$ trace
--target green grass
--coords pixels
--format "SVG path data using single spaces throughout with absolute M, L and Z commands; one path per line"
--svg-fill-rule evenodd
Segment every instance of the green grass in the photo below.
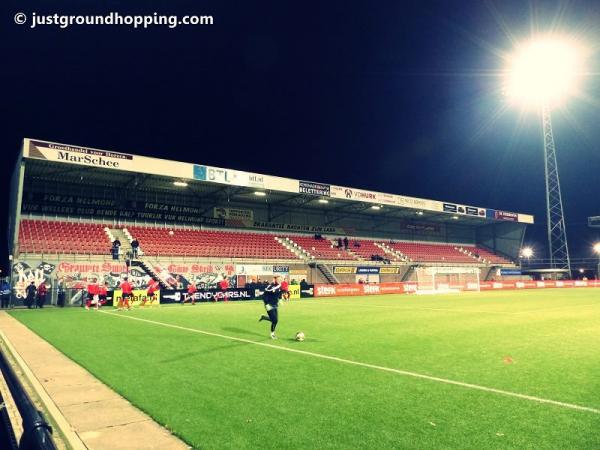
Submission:
M 194 447 L 210 449 L 277 448 L 465 448 L 600 449 L 600 414 L 588 412 L 447 384 L 219 337 L 78 309 L 15 312 L 11 314 Z M 269 344 L 544 398 L 600 410 L 600 291 L 589 289 L 499 292 L 436 296 L 379 296 L 302 300 L 284 304 L 280 311 L 279 341 L 270 342 L 267 323 L 256 323 L 262 309 L 261 302 L 185 305 L 117 313 L 124 317 L 141 318 Z M 297 330 L 304 331 L 308 339 L 300 344 L 291 339 Z

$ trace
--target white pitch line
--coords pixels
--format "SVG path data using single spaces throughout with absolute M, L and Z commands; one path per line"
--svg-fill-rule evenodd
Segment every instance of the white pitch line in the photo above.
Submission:
M 397 369 L 322 354 L 275 345 L 232 336 L 191 328 L 161 322 L 152 320 L 134 317 L 113 312 L 101 311 L 104 314 L 110 315 L 121 318 L 133 320 L 180 330 L 251 344 L 278 350 L 290 352 L 332 361 L 394 373 L 405 376 L 458 386 L 469 389 L 477 390 L 526 400 L 543 404 L 548 404 L 564 408 L 569 409 L 587 412 L 595 414 L 600 414 L 600 409 L 562 402 L 494 388 L 437 377 L 424 374 Z

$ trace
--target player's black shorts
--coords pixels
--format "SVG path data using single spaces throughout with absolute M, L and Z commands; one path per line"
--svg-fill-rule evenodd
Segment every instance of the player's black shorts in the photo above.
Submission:
M 106 295 L 101 295 L 100 294 L 99 299 L 101 302 L 105 302 L 107 297 Z
M 124 293 L 123 292 L 122 297 L 124 300 L 127 299 L 131 298 L 132 294 L 128 293 Z
M 155 292 L 149 292 L 148 294 L 147 292 L 147 297 L 152 298 L 156 297 L 155 296 Z

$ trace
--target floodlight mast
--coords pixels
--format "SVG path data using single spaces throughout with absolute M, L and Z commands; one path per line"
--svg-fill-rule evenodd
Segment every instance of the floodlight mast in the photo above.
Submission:
M 571 267 L 567 239 L 565 222 L 556 155 L 555 143 L 553 134 L 551 116 L 550 110 L 545 103 L 541 107 L 543 131 L 545 164 L 546 201 L 547 205 L 547 228 L 551 268 L 560 269 L 567 269 L 570 277 L 571 271 Z

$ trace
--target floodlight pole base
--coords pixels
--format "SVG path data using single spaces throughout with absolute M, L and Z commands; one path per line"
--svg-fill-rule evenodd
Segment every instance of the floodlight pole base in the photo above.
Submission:
M 542 117 L 545 163 L 546 199 L 547 207 L 547 228 L 550 259 L 550 267 L 557 269 L 567 269 L 571 278 L 571 267 L 567 241 L 567 238 L 558 170 L 550 110 L 545 104 L 542 108 Z

